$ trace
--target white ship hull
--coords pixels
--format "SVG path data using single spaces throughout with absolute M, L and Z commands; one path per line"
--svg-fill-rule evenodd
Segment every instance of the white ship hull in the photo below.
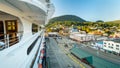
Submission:
M 39 50 L 40 50 L 45 46 L 43 45 L 44 39 L 44 31 L 45 30 L 41 29 L 41 25 L 44 25 L 48 23 L 48 21 L 53 14 L 54 12 L 54 7 L 50 2 L 49 0 L 1 0 L 0 3 L 0 38 L 0 43 L 1 41 L 0 48 L 0 68 L 28 68 L 32 67 L 34 68 L 38 68 L 38 64 L 37 61 L 39 61 L 39 57 L 40 53 Z M 33 61 L 34 60 L 36 61 Z

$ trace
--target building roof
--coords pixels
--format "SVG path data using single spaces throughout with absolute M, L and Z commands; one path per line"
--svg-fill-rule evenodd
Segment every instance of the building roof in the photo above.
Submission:
M 87 36 L 92 36 L 94 35 L 86 34 L 74 34 L 77 36 L 84 36 L 82 37 Z
M 98 44 L 103 44 L 103 41 L 99 41 L 99 42 L 96 43 Z
M 73 47 L 75 48 L 73 48 L 69 51 L 74 54 L 76 56 L 81 59 L 84 58 L 88 59 L 86 58 L 90 59 L 92 56 L 92 60 L 90 60 L 91 61 L 93 62 L 91 62 L 94 67 L 99 68 L 116 68 L 120 67 L 120 65 L 115 63 L 113 63 L 107 60 L 97 56 L 86 51 L 82 50 L 79 48 Z M 88 61 L 89 63 L 89 59 Z
M 120 43 L 120 39 L 115 39 L 111 41 L 114 41 L 112 42 Z
M 120 38 L 118 39 L 106 40 L 109 41 L 114 41 L 112 42 L 120 43 Z
M 78 48 L 75 47 L 71 49 L 70 52 L 77 56 L 77 57 L 82 58 L 88 57 L 91 56 L 91 55 L 85 52 L 84 52 Z
M 56 32 L 50 32 L 47 34 L 51 34 L 54 35 L 52 34 L 57 35 L 59 34 Z

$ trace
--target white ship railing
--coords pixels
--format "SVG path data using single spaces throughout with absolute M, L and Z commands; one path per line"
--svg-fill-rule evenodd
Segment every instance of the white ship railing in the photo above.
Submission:
M 36 33 L 30 37 L 29 36 L 28 40 L 26 40 L 22 41 L 22 38 L 20 42 L 14 45 L 9 48 L 5 49 L 1 51 L 0 52 L 0 64 L 1 62 L 0 68 L 38 68 L 39 54 L 40 54 L 39 51 L 40 51 L 42 46 L 42 42 L 44 41 L 44 31 L 38 31 L 40 32 Z M 11 53 L 12 55 L 11 57 L 9 56 Z M 18 60 L 16 61 L 12 62 L 14 61 L 12 60 Z M 5 64 L 3 63 L 7 63 L 7 65 Z M 8 57 L 9 59 L 9 60 L 7 59 Z M 18 62 L 19 60 L 19 64 Z
M 26 51 L 28 52 L 26 52 L 27 58 L 23 64 L 22 62 L 21 68 L 38 68 L 38 64 L 40 52 L 41 48 L 42 49 L 44 38 L 44 32 L 39 33 L 41 34 L 35 39 L 37 40 L 33 40 L 35 41 L 28 47 Z M 34 46 L 33 48 L 31 47 Z
M 23 34 L 22 30 L 21 32 L 17 32 L 5 34 L 1 34 L 0 37 L 1 37 L 0 42 L 0 50 L 2 50 L 11 46 L 19 42 L 20 41 Z M 16 35 L 12 37 L 11 35 Z

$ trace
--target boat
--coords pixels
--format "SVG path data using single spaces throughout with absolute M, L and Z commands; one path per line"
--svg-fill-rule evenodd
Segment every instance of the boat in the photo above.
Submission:
M 54 5 L 52 4 L 50 0 L 0 0 L 0 68 L 43 68 L 41 67 L 39 61 L 43 61 L 43 59 L 40 59 L 41 54 L 45 48 L 45 36 L 44 31 L 45 33 L 44 25 L 48 24 L 49 19 L 51 18 L 54 13 L 55 9 Z M 41 64 L 42 66 L 42 63 Z

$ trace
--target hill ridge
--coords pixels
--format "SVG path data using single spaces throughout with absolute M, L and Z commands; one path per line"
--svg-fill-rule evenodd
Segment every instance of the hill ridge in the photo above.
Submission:
M 64 15 L 56 17 L 55 17 L 50 20 L 49 23 L 54 23 L 56 21 L 71 21 L 82 22 L 80 23 L 87 22 L 85 20 L 75 15 Z

